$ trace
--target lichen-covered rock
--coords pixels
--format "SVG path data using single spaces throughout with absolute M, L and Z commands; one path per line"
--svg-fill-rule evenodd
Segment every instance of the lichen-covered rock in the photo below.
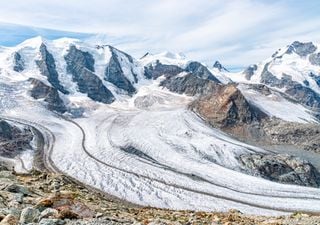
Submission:
M 60 97 L 58 92 L 56 89 L 45 84 L 41 81 L 34 78 L 30 78 L 29 81 L 32 85 L 32 89 L 30 91 L 32 97 L 36 99 L 44 99 L 45 102 L 47 102 L 47 106 L 49 110 L 53 110 L 62 113 L 66 112 L 66 106 L 65 106 L 63 101 Z
M 320 187 L 320 174 L 313 166 L 313 165 L 306 161 L 293 156 L 287 155 L 283 155 L 279 154 L 275 155 L 269 154 L 270 155 L 257 154 L 253 154 L 245 155 L 240 156 L 240 161 L 243 165 L 246 172 L 255 176 L 259 176 L 270 180 L 275 181 L 282 183 L 294 184 L 298 185 L 316 187 Z
M 15 216 L 14 216 L 10 214 L 6 215 L 8 216 L 5 216 L 3 220 L 1 220 L 0 225 L 17 225 L 18 223 L 18 222 Z
M 28 208 L 23 209 L 21 213 L 20 219 L 20 223 L 23 224 L 33 223 L 37 223 L 39 219 L 40 214 L 39 210 L 31 207 L 26 207 Z
M 71 74 L 73 81 L 77 83 L 80 93 L 86 93 L 88 97 L 95 101 L 96 101 L 108 104 L 112 103 L 115 99 L 113 95 L 110 90 L 105 87 L 102 82 L 97 75 L 94 74 L 94 60 L 91 54 L 87 52 L 83 52 L 72 45 L 69 50 L 65 58 L 67 65 L 67 72 Z

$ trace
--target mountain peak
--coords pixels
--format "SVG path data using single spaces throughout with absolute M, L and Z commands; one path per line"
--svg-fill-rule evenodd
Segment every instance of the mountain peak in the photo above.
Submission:
M 213 68 L 215 68 L 219 70 L 220 71 L 230 72 L 218 61 L 215 61 L 214 65 L 213 63 Z
M 46 43 L 48 41 L 41 36 L 37 36 L 26 40 L 17 46 L 23 46 L 21 47 L 26 46 L 36 48 L 40 47 L 41 45 Z
M 317 47 L 311 42 L 305 42 L 295 41 L 290 45 L 289 45 L 286 53 L 289 54 L 293 53 L 293 52 L 303 57 L 313 53 L 317 50 Z

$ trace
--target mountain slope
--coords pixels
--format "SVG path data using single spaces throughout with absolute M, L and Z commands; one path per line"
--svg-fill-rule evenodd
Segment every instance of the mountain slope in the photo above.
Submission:
M 165 53 L 157 55 L 147 54 L 138 61 L 128 54 L 108 45 L 97 45 L 67 38 L 50 41 L 37 37 L 14 47 L 0 49 L 1 65 L 0 87 L 1 100 L 0 110 L 2 119 L 32 127 L 35 131 L 34 138 L 43 140 L 38 147 L 43 152 L 45 166 L 51 171 L 64 174 L 107 193 L 137 204 L 176 209 L 217 210 L 222 212 L 235 207 L 246 213 L 279 215 L 299 211 L 316 213 L 320 211 L 319 188 L 310 188 L 319 186 L 317 168 L 306 161 L 293 156 L 284 157 L 270 150 L 247 144 L 252 138 L 248 135 L 246 140 L 239 141 L 228 134 L 246 133 L 255 134 L 267 133 L 267 127 L 275 138 L 275 130 L 272 122 L 279 121 L 285 125 L 290 121 L 295 126 L 315 125 L 319 122 L 311 110 L 305 107 L 305 102 L 292 100 L 296 95 L 265 84 L 253 84 L 253 80 L 242 84 L 231 83 L 229 77 L 231 73 L 217 66 L 211 68 L 200 62 L 190 60 L 181 54 Z M 282 165 L 277 173 L 268 169 L 267 165 Z M 273 106 L 282 106 L 289 111 L 287 116 L 280 110 L 275 110 Z M 317 135 L 317 128 L 308 134 Z M 299 109 L 298 113 L 290 111 Z

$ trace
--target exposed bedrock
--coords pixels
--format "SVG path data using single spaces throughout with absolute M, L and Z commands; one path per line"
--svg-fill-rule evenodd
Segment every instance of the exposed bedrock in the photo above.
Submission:
M 132 95 L 137 92 L 135 88 L 129 79 L 125 75 L 120 62 L 118 56 L 117 52 L 120 52 L 120 51 L 110 46 L 109 47 L 109 48 L 111 52 L 111 57 L 107 66 L 105 70 L 105 80 L 113 84 L 120 89 L 121 89 L 125 91 L 130 95 Z M 133 60 L 131 56 L 123 52 L 120 53 L 131 63 L 133 63 Z M 137 76 L 131 69 L 131 73 L 136 84 L 138 82 L 137 77 Z
M 273 155 L 273 154 L 268 155 L 258 154 L 251 154 L 247 155 L 243 155 L 238 158 L 244 167 L 244 171 L 249 174 L 256 176 L 262 177 L 269 180 L 278 182 L 283 183 L 300 185 L 304 186 L 319 187 L 320 185 L 320 174 L 310 162 L 309 162 L 293 156 L 280 154 Z
M 245 73 L 245 78 L 248 80 L 252 79 L 251 78 L 254 74 L 258 68 L 258 66 L 254 64 L 255 65 L 251 65 L 246 68 L 243 72 L 244 75 Z
M 248 102 L 242 94 L 237 88 L 235 84 L 223 85 L 212 85 L 212 81 L 207 83 L 211 83 L 209 91 L 204 95 L 200 96 L 189 105 L 190 109 L 200 116 L 205 121 L 211 125 L 219 128 L 246 142 L 255 143 L 263 145 L 273 144 L 285 144 L 294 145 L 309 151 L 320 152 L 320 128 L 319 124 L 289 122 L 275 118 L 271 118 L 260 110 Z M 251 85 L 251 88 L 265 95 L 271 94 L 271 90 L 265 85 L 259 84 L 257 85 Z M 202 83 L 199 87 L 206 87 Z
M 19 154 L 19 153 L 27 148 L 30 148 L 30 143 L 33 139 L 33 135 L 31 131 L 28 127 L 19 127 L 4 120 L 0 120 L 0 155 L 1 157 L 12 158 Z
M 314 91 L 310 88 L 303 85 L 297 82 L 292 80 L 292 76 L 285 74 L 280 79 L 273 75 L 268 69 L 269 63 L 267 63 L 264 68 L 261 75 L 261 79 L 260 82 L 269 86 L 279 88 L 285 88 L 285 93 L 298 102 L 312 108 L 320 109 L 320 95 Z M 318 77 L 314 74 L 310 74 L 311 77 L 317 82 Z
M 22 72 L 24 69 L 24 62 L 21 55 L 19 54 L 21 53 L 15 52 L 13 56 L 13 70 L 17 72 Z
M 289 47 L 286 53 L 288 54 L 292 54 L 290 53 L 294 52 L 300 56 L 303 57 L 308 55 L 316 51 L 317 49 L 317 48 L 312 42 L 308 42 L 304 43 L 303 42 L 295 41 Z
M 34 78 L 30 78 L 29 80 L 30 84 L 31 82 L 32 88 L 30 91 L 30 95 L 35 99 L 43 99 L 47 104 L 47 108 L 50 110 L 56 111 L 62 113 L 66 112 L 67 110 L 62 99 L 60 98 L 59 93 L 56 89 L 52 87 L 47 85 L 41 81 Z
M 41 59 L 35 61 L 40 70 L 41 74 L 47 77 L 48 81 L 54 88 L 58 90 L 64 94 L 69 94 L 69 93 L 60 83 L 58 73 L 56 69 L 56 66 L 55 61 L 53 56 L 47 49 L 46 45 L 42 44 L 41 43 L 40 49 L 40 53 Z
M 208 69 L 207 67 L 198 62 L 194 61 L 192 62 L 190 62 L 185 69 L 185 71 L 191 73 L 196 76 L 200 78 L 205 79 L 211 80 L 216 83 L 221 83 Z
M 267 115 L 257 108 L 249 104 L 245 98 L 240 91 L 233 83 L 229 85 L 219 85 L 215 86 L 215 91 L 207 95 L 200 97 L 192 103 L 191 102 L 190 108 L 208 122 L 212 125 L 217 125 L 220 127 L 230 127 L 239 126 L 245 124 L 259 123 L 262 119 L 267 117 Z
M 112 103 L 115 99 L 113 95 L 110 90 L 105 87 L 102 82 L 97 75 L 94 74 L 94 61 L 93 57 L 90 53 L 81 51 L 72 45 L 69 50 L 65 58 L 67 65 L 67 72 L 71 74 L 73 81 L 77 83 L 80 92 L 87 94 L 88 97 L 95 101 L 96 101 L 108 104 Z
M 144 72 L 144 76 L 149 79 L 156 79 L 161 76 L 164 75 L 165 77 L 169 77 L 177 75 L 182 72 L 183 72 L 183 69 L 175 65 L 166 65 L 159 62 L 159 60 L 157 60 L 154 65 L 152 64 L 149 65 L 145 67 Z

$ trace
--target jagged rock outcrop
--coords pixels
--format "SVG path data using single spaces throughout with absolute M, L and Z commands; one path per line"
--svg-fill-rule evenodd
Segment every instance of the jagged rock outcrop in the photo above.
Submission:
M 92 100 L 108 104 L 112 103 L 115 99 L 113 95 L 110 90 L 105 87 L 102 82 L 97 75 L 94 74 L 94 60 L 91 54 L 87 52 L 84 52 L 78 49 L 73 45 L 71 45 L 69 50 L 65 58 L 67 65 L 67 72 L 71 74 L 73 81 L 77 83 L 80 93 L 86 93 Z
M 0 138 L 8 139 L 12 139 L 13 135 L 12 126 L 11 128 L 10 124 L 3 120 L 0 120 Z
M 251 154 L 249 155 L 243 155 L 239 158 L 245 169 L 244 170 L 251 175 L 263 177 L 263 178 L 278 182 L 283 183 L 293 184 L 305 186 L 318 187 L 320 186 L 320 174 L 314 167 L 314 166 L 307 161 L 301 159 L 293 156 L 277 154 L 278 155 Z
M 267 63 L 264 67 L 263 72 L 262 70 L 261 78 L 260 82 L 264 84 L 268 85 L 272 87 L 282 88 L 286 88 L 284 92 L 298 102 L 310 107 L 316 108 L 320 108 L 320 95 L 314 91 L 310 88 L 303 85 L 295 81 L 293 81 L 291 76 L 284 73 L 280 80 L 268 70 L 269 63 Z M 315 80 L 318 77 L 314 77 Z
M 206 95 L 199 98 L 192 103 L 191 102 L 190 108 L 207 121 L 211 124 L 215 126 L 228 127 L 232 127 L 238 125 L 249 124 L 260 121 L 267 116 L 267 115 L 254 106 L 250 105 L 237 87 L 233 84 L 229 85 L 216 85 L 214 91 Z
M 24 69 L 24 62 L 20 54 L 21 53 L 15 52 L 13 56 L 13 70 L 17 72 L 22 72 Z
M 316 54 L 311 54 L 309 58 L 310 63 L 313 65 L 320 66 L 320 53 L 314 53 Z
M 273 120 L 266 122 L 268 123 L 263 123 L 261 127 L 264 131 L 264 135 L 259 138 L 264 139 L 264 142 L 268 142 L 274 144 L 287 144 L 292 145 L 299 146 L 305 150 L 310 151 L 316 152 L 320 152 L 320 128 L 317 124 L 286 122 L 288 121 L 277 120 Z
M 202 79 L 198 77 L 191 73 L 187 73 L 180 76 L 173 76 L 161 81 L 160 86 L 162 86 L 168 89 L 173 92 L 175 92 L 180 94 L 184 94 L 192 96 L 199 95 L 206 95 L 212 92 L 213 92 L 216 87 L 217 83 L 207 79 Z
M 258 68 L 256 64 L 252 65 L 251 65 L 244 70 L 243 73 L 244 75 L 245 73 L 245 78 L 248 80 L 252 79 L 251 78 L 254 74 Z
M 53 56 L 47 49 L 46 45 L 42 43 L 40 47 L 40 51 L 41 59 L 35 61 L 40 70 L 41 74 L 47 77 L 48 81 L 54 88 L 58 90 L 64 94 L 69 94 L 69 93 L 60 83 L 58 73 L 56 69 L 56 66 L 55 61 Z
M 118 57 L 117 51 L 120 52 L 120 51 L 110 46 L 108 46 L 110 50 L 111 54 L 111 57 L 107 66 L 105 70 L 105 80 L 113 84 L 117 87 L 125 91 L 130 95 L 134 94 L 137 91 L 131 82 L 125 75 Z M 129 55 L 123 52 L 120 53 L 132 64 L 133 62 L 133 58 Z M 133 76 L 134 82 L 136 83 L 138 82 L 137 77 L 137 75 L 131 69 L 131 72 Z
M 312 42 L 308 42 L 304 43 L 297 41 L 295 41 L 288 47 L 287 54 L 292 54 L 290 53 L 294 52 L 300 56 L 304 57 L 310 54 L 315 52 L 317 49 L 317 48 Z
M 193 74 L 198 77 L 203 79 L 207 79 L 213 81 L 217 83 L 221 83 L 208 69 L 207 67 L 198 62 L 192 61 L 194 62 L 191 62 L 186 66 L 185 71 Z
M 47 104 L 47 108 L 50 110 L 56 111 L 62 113 L 66 112 L 67 110 L 62 99 L 61 99 L 57 90 L 56 89 L 45 84 L 41 81 L 34 78 L 30 78 L 29 80 L 30 84 L 31 82 L 32 88 L 30 91 L 31 96 L 36 99 L 44 99 L 44 100 Z
M 170 77 L 175 76 L 184 71 L 183 70 L 183 69 L 175 65 L 166 65 L 159 62 L 159 60 L 157 60 L 154 65 L 151 64 L 145 67 L 144 74 L 144 76 L 148 79 L 156 79 L 161 76 L 163 75 L 166 77 Z
M 3 157 L 8 158 L 12 158 L 19 154 L 22 151 L 28 148 L 30 148 L 30 143 L 33 139 L 33 135 L 31 131 L 28 127 L 18 127 L 12 124 L 11 124 L 4 120 L 0 120 L 0 156 Z
M 230 72 L 218 61 L 215 61 L 214 65 L 213 63 L 213 68 L 215 68 L 219 70 L 220 71 Z

